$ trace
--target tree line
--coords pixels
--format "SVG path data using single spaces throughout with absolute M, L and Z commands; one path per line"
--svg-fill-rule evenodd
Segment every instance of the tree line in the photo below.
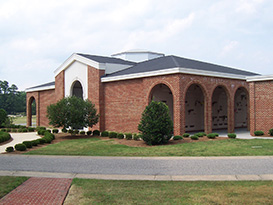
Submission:
M 15 84 L 9 85 L 9 82 L 0 80 L 0 109 L 4 109 L 7 113 L 8 114 L 16 114 L 20 113 L 21 114 L 25 114 L 26 112 L 26 93 L 23 91 L 18 91 L 18 87 Z

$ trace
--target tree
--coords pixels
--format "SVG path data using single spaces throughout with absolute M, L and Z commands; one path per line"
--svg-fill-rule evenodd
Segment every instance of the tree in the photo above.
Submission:
M 6 121 L 8 118 L 6 111 L 4 109 L 0 109 L 0 127 L 3 127 L 4 126 Z
M 52 104 L 47 107 L 47 116 L 49 120 L 49 124 L 50 124 L 56 127 L 60 127 L 67 128 L 71 127 L 73 129 L 79 129 L 83 127 L 93 127 L 93 125 L 97 124 L 99 119 L 99 115 L 97 113 L 95 106 L 91 101 L 87 100 L 83 100 L 80 98 L 73 96 L 71 97 L 63 98 L 63 99 L 59 101 L 55 104 Z
M 151 145 L 164 144 L 168 142 L 171 137 L 173 133 L 173 123 L 169 114 L 169 110 L 167 105 L 164 103 L 160 102 L 152 101 L 145 109 L 143 113 L 142 112 L 142 117 L 139 125 L 138 126 L 138 130 L 142 133 L 142 137 L 146 144 Z

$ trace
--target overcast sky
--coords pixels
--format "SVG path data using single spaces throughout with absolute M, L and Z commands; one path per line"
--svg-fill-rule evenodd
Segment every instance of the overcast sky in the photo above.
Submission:
M 0 0 L 0 80 L 7 80 L 10 84 L 16 84 L 20 90 L 48 82 L 54 81 L 54 72 L 72 53 L 84 53 L 108 56 L 115 53 L 132 49 L 143 49 L 163 53 L 167 55 L 174 55 L 232 67 L 264 74 L 273 74 L 273 0 L 168 0 L 164 1 L 154 0 L 65 0 Z

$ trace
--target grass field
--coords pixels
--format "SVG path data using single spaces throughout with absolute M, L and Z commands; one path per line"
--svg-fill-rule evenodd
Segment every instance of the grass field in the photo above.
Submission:
M 0 198 L 1 198 L 21 184 L 29 178 L 27 177 L 16 177 L 4 176 L 0 176 Z
M 24 125 L 25 124 L 26 126 L 27 121 L 27 117 L 25 116 L 21 116 L 23 117 L 16 117 L 13 119 L 13 123 L 17 125 Z M 33 125 L 36 124 L 36 115 L 33 115 L 32 118 L 32 123 Z
M 188 143 L 172 145 L 144 147 L 131 147 L 124 145 L 118 144 L 113 140 L 101 140 L 95 137 L 85 139 L 80 139 L 68 140 L 53 144 L 47 146 L 39 149 L 31 151 L 25 154 L 36 155 L 70 155 L 93 156 L 254 156 L 273 155 L 273 140 L 253 139 L 254 140 L 231 139 L 224 140 Z
M 101 180 L 79 179 L 74 179 L 68 197 L 66 198 L 65 205 L 72 204 L 272 204 L 273 198 L 273 181 L 264 181 L 220 182 L 182 182 L 160 181 L 123 181 Z

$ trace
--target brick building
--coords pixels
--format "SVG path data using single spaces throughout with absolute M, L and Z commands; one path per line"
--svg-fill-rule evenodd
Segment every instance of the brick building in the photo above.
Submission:
M 235 128 L 248 128 L 252 134 L 256 130 L 263 130 L 266 134 L 273 125 L 273 76 L 261 76 L 255 73 L 174 56 L 165 56 L 164 54 L 146 51 L 128 51 L 107 57 L 82 54 L 72 54 L 60 67 L 55 70 L 55 80 L 56 81 L 27 89 L 27 112 L 28 120 L 27 125 L 31 127 L 31 104 L 35 99 L 36 105 L 37 126 L 48 126 L 48 120 L 46 116 L 46 109 L 48 105 L 56 102 L 66 96 L 74 95 L 92 101 L 100 114 L 100 120 L 94 129 L 122 132 L 138 132 L 137 127 L 143 111 L 151 100 L 162 101 L 168 105 L 174 124 L 174 134 L 178 135 L 190 131 L 204 131 L 208 133 L 218 129 L 225 129 L 229 132 L 233 132 Z

